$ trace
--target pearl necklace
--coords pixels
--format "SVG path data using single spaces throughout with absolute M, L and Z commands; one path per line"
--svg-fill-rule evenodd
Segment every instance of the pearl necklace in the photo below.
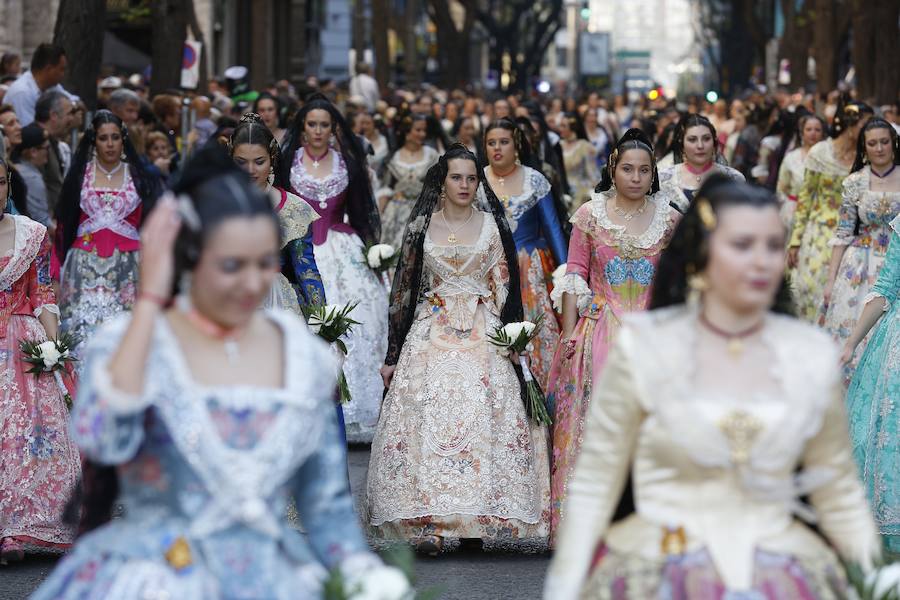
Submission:
M 116 167 L 110 170 L 105 169 L 97 160 L 95 164 L 97 168 L 106 176 L 107 182 L 111 182 L 113 177 L 122 169 L 124 165 L 124 161 L 119 161 Z

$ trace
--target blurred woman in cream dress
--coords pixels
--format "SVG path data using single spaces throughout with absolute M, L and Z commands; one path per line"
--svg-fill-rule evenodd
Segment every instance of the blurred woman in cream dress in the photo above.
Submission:
M 846 575 L 831 546 L 847 561 L 868 568 L 878 556 L 878 538 L 852 458 L 841 391 L 838 354 L 825 333 L 786 315 L 789 304 L 784 278 L 785 233 L 774 194 L 715 175 L 698 192 L 660 261 L 651 306 L 660 309 L 626 317 L 590 405 L 580 457 L 573 473 L 555 555 L 545 585 L 545 599 L 734 600 L 820 600 L 844 597 Z M 636 513 L 610 527 L 611 518 L 631 470 Z M 815 517 L 826 542 L 797 519 Z M 808 496 L 812 506 L 803 505 L 800 496 Z

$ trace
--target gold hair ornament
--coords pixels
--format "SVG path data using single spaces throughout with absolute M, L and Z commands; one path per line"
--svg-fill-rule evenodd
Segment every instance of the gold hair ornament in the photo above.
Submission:
M 717 218 L 707 198 L 702 197 L 697 200 L 697 206 L 698 214 L 703 225 L 707 232 L 709 232 L 715 229 L 717 225 Z

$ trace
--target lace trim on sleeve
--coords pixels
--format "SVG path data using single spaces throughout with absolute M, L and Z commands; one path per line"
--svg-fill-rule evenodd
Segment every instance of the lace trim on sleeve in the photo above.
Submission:
M 568 273 L 554 283 L 554 288 L 551 293 L 551 300 L 555 309 L 559 312 L 562 312 L 563 306 L 563 294 L 568 293 L 576 296 L 579 314 L 587 308 L 593 296 L 593 294 L 587 282 L 579 275 L 575 273 Z
M 873 291 L 869 293 L 864 297 L 863 302 L 864 308 L 868 303 L 877 298 L 883 298 L 884 300 L 883 312 L 888 312 L 891 308 L 891 302 L 887 297 L 882 294 Z
M 144 410 L 151 404 L 149 396 L 133 394 L 122 391 L 115 387 L 108 370 L 108 365 L 105 361 L 96 365 L 91 374 L 93 391 L 113 413 L 120 415 L 130 415 Z
M 40 316 L 45 310 L 55 315 L 58 324 L 60 320 L 60 310 L 57 304 L 45 304 L 35 308 L 33 313 L 36 318 Z

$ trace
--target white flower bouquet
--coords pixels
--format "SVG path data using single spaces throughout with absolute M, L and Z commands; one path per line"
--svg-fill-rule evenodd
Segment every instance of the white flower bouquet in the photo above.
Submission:
M 415 577 L 414 572 L 415 557 L 408 545 L 394 545 L 386 548 L 380 553 L 383 564 L 364 564 L 354 563 L 353 556 L 346 560 L 338 567 L 332 569 L 323 584 L 322 595 L 323 600 L 437 600 L 444 590 L 438 588 L 416 591 L 413 586 Z
M 494 333 L 488 335 L 489 342 L 500 348 L 503 355 L 508 356 L 512 353 L 518 354 L 518 363 L 521 368 L 525 383 L 526 400 L 525 405 L 526 412 L 536 423 L 548 425 L 552 423 L 546 407 L 545 396 L 538 383 L 534 378 L 527 363 L 527 353 L 533 349 L 532 341 L 536 336 L 543 323 L 543 314 L 534 322 L 527 321 L 510 323 L 496 329 Z
M 67 406 L 71 406 L 72 399 L 62 380 L 62 375 L 65 371 L 67 363 L 74 362 L 78 360 L 71 354 L 71 350 L 77 343 L 76 338 L 70 334 L 64 334 L 55 339 L 40 342 L 32 340 L 22 340 L 19 345 L 23 355 L 23 361 L 33 366 L 25 372 L 32 374 L 37 378 L 48 373 L 53 375 L 64 397 Z
M 900 563 L 892 563 L 877 567 L 866 573 L 857 565 L 847 565 L 848 580 L 851 587 L 846 597 L 852 600 L 900 600 Z
M 367 247 L 365 251 L 365 258 L 368 265 L 371 269 L 377 272 L 384 272 L 391 268 L 396 264 L 398 257 L 393 246 L 379 243 Z
M 347 347 L 341 338 L 351 332 L 354 325 L 361 324 L 348 316 L 354 310 L 358 303 L 348 303 L 344 306 L 334 305 L 311 305 L 302 307 L 303 312 L 311 331 L 330 344 L 334 344 L 345 357 L 348 352 Z M 345 375 L 342 368 L 338 376 L 339 399 L 342 404 L 351 401 L 351 396 Z

